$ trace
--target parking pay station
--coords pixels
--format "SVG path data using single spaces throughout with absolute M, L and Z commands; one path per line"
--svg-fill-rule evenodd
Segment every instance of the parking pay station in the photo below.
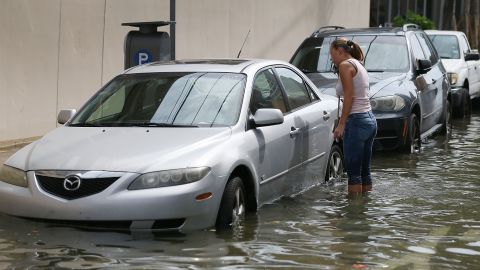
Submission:
M 171 60 L 171 38 L 167 32 L 158 32 L 157 28 L 161 26 L 166 26 L 175 22 L 157 21 L 154 22 L 144 22 L 122 23 L 123 26 L 139 27 L 139 30 L 131 31 L 128 33 L 125 39 L 125 48 L 124 46 L 125 54 L 124 58 L 125 60 L 125 69 L 135 66 L 155 61 L 166 60 Z

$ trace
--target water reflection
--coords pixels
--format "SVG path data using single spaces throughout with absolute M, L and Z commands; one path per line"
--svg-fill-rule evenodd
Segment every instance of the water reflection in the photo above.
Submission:
M 373 191 L 367 195 L 351 198 L 346 197 L 346 182 L 341 182 L 315 187 L 299 195 L 282 199 L 262 207 L 257 214 L 247 216 L 244 226 L 234 231 L 218 232 L 211 230 L 182 234 L 96 230 L 39 222 L 0 215 L 0 268 L 65 269 L 248 269 L 477 269 L 480 264 L 480 186 L 480 112 L 476 111 L 470 119 L 456 121 L 451 139 L 447 141 L 440 135 L 426 142 L 418 155 L 399 155 L 395 153 L 375 153 L 372 166 L 374 181 Z

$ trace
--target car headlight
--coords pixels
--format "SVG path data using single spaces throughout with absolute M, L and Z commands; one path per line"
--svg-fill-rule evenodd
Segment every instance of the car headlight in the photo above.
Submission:
M 405 107 L 405 102 L 403 98 L 399 96 L 395 95 L 391 96 L 389 96 L 374 98 L 370 101 L 372 108 L 372 110 L 383 111 L 399 111 Z
M 456 85 L 456 84 L 458 80 L 458 73 L 447 73 L 448 79 L 451 85 Z
M 23 187 L 27 187 L 28 186 L 27 181 L 26 172 L 22 170 L 11 167 L 6 165 L 2 165 L 0 168 L 0 181 L 1 181 L 14 185 Z
M 133 190 L 155 188 L 172 186 L 186 184 L 194 182 L 200 180 L 207 175 L 210 170 L 210 167 L 200 167 L 196 168 L 188 168 L 182 169 L 168 170 L 143 174 L 138 177 L 132 182 L 128 188 L 129 190 Z

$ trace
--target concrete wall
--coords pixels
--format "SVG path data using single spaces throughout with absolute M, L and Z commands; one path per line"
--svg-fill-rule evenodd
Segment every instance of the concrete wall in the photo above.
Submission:
M 123 70 L 123 49 L 125 36 L 132 28 L 121 26 L 122 22 L 169 20 L 169 0 L 0 0 L 0 146 L 18 143 L 33 137 L 41 136 L 56 127 L 56 113 L 63 108 L 78 108 L 105 83 Z M 177 0 L 177 25 L 176 58 L 215 58 L 236 57 L 246 35 L 250 29 L 250 34 L 243 50 L 242 57 L 269 58 L 288 60 L 303 39 L 321 25 L 341 25 L 349 27 L 368 27 L 370 0 L 181 0 Z

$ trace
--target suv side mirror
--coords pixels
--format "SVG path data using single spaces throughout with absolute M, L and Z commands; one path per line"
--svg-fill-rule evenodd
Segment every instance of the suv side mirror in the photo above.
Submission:
M 465 61 L 475 61 L 480 60 L 480 54 L 475 50 L 476 51 L 472 51 L 465 53 Z
M 258 127 L 276 125 L 280 124 L 284 122 L 284 117 L 282 112 L 278 109 L 269 108 L 267 109 L 258 109 L 255 113 L 252 120 L 255 126 L 256 127 Z
M 417 64 L 418 68 L 417 70 L 418 74 L 424 74 L 428 72 L 431 69 L 432 65 L 431 61 L 427 59 L 417 59 Z
M 61 110 L 58 115 L 57 120 L 58 123 L 63 125 L 64 124 L 67 122 L 75 115 L 76 111 L 75 109 L 70 109 L 68 110 Z

